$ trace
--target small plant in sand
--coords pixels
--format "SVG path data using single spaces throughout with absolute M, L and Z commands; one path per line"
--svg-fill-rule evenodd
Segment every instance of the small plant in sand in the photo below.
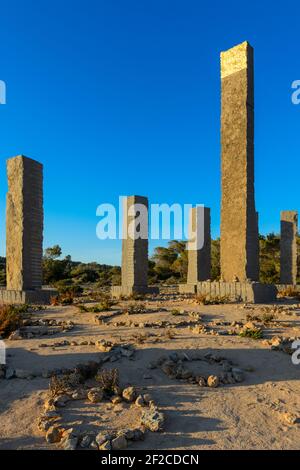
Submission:
M 278 293 L 278 297 L 280 298 L 287 297 L 295 297 L 299 298 L 299 294 L 300 294 L 298 290 L 297 290 L 291 286 L 287 288 L 282 290 Z
M 115 369 L 108 370 L 110 369 L 105 369 L 99 370 L 95 377 L 96 380 L 99 384 L 102 389 L 106 394 L 110 396 L 114 394 L 116 390 L 119 386 L 119 371 L 116 367 Z
M 67 286 L 64 286 L 58 287 L 58 291 L 60 295 L 67 295 L 69 294 L 73 296 L 74 297 L 78 297 L 82 295 L 83 293 L 83 288 L 79 285 L 71 285 Z
M 74 300 L 74 296 L 71 292 L 67 292 L 67 293 L 56 296 L 51 297 L 50 302 L 52 306 L 67 305 L 72 305 Z
M 133 292 L 130 296 L 127 297 L 128 300 L 137 300 L 141 301 L 145 299 L 145 295 L 140 293 Z
M 102 305 L 97 305 L 99 304 L 88 307 L 84 305 L 77 305 L 78 308 L 81 313 L 86 312 L 99 313 L 103 311 Z
M 56 397 L 63 394 L 68 393 L 72 391 L 78 387 L 80 383 L 80 376 L 73 372 L 68 374 L 64 374 L 60 376 L 56 375 L 53 375 L 50 380 L 49 389 L 49 393 L 52 398 Z
M 91 298 L 90 299 L 100 303 L 101 301 L 102 303 L 103 298 L 105 298 L 108 296 L 104 292 L 94 291 L 87 293 L 87 297 Z
M 218 296 L 214 297 L 208 296 L 204 294 L 196 294 L 195 297 L 195 303 L 201 305 L 218 305 L 223 304 L 230 303 L 230 299 L 229 296 Z
M 130 304 L 129 304 L 124 313 L 128 314 L 129 315 L 145 313 L 146 309 L 146 307 L 144 303 L 132 303 Z
M 101 303 L 96 305 L 88 306 L 81 304 L 77 305 L 78 308 L 81 313 L 86 312 L 99 313 L 101 312 L 110 310 L 110 309 L 116 302 L 111 299 L 107 298 L 105 299 L 103 299 Z
M 150 336 L 149 333 L 137 333 L 132 336 L 137 344 L 143 344 L 148 341 Z
M 267 324 L 273 322 L 275 318 L 275 315 L 271 313 L 263 313 L 262 318 L 263 323 Z
M 4 338 L 8 337 L 11 333 L 18 329 L 22 324 L 22 314 L 28 312 L 28 306 L 26 305 L 21 306 L 7 305 L 0 305 L 0 335 Z
M 247 321 L 252 322 L 260 322 L 266 324 L 268 324 L 275 320 L 275 315 L 271 313 L 266 313 L 266 312 L 261 315 L 262 316 L 247 314 L 246 317 Z
M 170 328 L 166 330 L 165 333 L 166 337 L 171 340 L 175 339 L 176 335 L 175 331 L 173 330 L 175 329 L 170 329 Z
M 262 330 L 259 328 L 244 328 L 239 334 L 240 337 L 250 338 L 256 340 L 262 339 L 263 335 Z
M 179 316 L 182 315 L 180 311 L 176 309 L 173 309 L 170 311 L 171 315 L 175 316 Z
M 103 311 L 106 311 L 111 309 L 117 302 L 109 297 L 108 295 L 102 297 L 104 298 L 102 299 L 100 304 L 102 308 Z

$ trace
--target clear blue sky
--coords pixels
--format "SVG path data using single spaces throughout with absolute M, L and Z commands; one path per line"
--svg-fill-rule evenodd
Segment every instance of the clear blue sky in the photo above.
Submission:
M 291 83 L 300 78 L 299 57 L 299 12 L 294 2 L 242 1 L 158 0 L 50 0 L 11 0 L 1 4 L 0 51 L 0 79 L 7 83 L 7 104 L 0 107 L 0 253 L 5 253 L 5 198 L 6 188 L 5 159 L 22 153 L 43 163 L 45 178 L 45 247 L 58 243 L 62 246 L 64 255 L 71 254 L 74 259 L 119 264 L 121 255 L 119 242 L 99 241 L 95 234 L 97 205 L 103 202 L 116 203 L 119 195 L 138 194 L 147 196 L 152 203 L 203 203 L 212 209 L 212 234 L 219 235 L 220 205 L 220 97 L 219 52 L 247 39 L 255 47 L 256 148 L 256 202 L 260 217 L 260 232 L 279 231 L 279 210 L 299 209 L 299 191 L 300 107 L 291 104 Z

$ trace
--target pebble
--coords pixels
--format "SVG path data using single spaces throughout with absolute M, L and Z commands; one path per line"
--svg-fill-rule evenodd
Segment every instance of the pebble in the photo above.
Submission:
M 206 381 L 204 377 L 198 377 L 197 380 L 199 386 L 202 387 L 206 387 L 207 385 Z
M 217 388 L 219 385 L 219 378 L 216 376 L 212 375 L 208 377 L 207 382 L 208 387 L 215 388 Z
M 144 407 L 146 404 L 144 400 L 144 397 L 141 395 L 139 395 L 136 400 L 135 403 L 136 405 L 140 407 Z
M 122 450 L 127 448 L 127 441 L 126 439 L 122 434 L 111 441 L 112 450 Z
M 112 435 L 100 433 L 96 436 L 95 441 L 97 443 L 99 447 L 100 446 L 106 442 L 111 440 L 112 439 Z
M 295 415 L 291 413 L 287 412 L 283 413 L 281 415 L 282 422 L 283 421 L 291 425 L 293 425 L 297 423 L 298 421 L 298 417 Z
M 112 450 L 111 442 L 109 441 L 104 442 L 102 445 L 99 446 L 99 450 Z
M 57 443 L 61 441 L 62 435 L 62 429 L 57 426 L 51 426 L 48 430 L 46 434 L 46 441 L 49 443 Z
M 239 383 L 243 382 L 245 378 L 244 373 L 241 369 L 236 368 L 232 368 L 232 375 L 235 381 L 235 382 Z
M 148 429 L 153 432 L 157 432 L 162 430 L 164 425 L 165 417 L 164 419 L 164 414 L 160 412 L 156 409 L 151 408 L 144 411 L 141 418 L 141 424 L 145 426 Z
M 135 391 L 134 387 L 127 387 L 129 388 L 125 388 L 122 393 L 123 398 L 128 402 L 133 402 L 136 398 L 136 389 Z
M 92 436 L 87 435 L 83 437 L 80 443 L 80 447 L 85 448 L 86 448 L 90 447 L 90 443 L 91 444 L 93 440 L 93 436 Z
M 88 400 L 92 403 L 98 403 L 102 401 L 103 397 L 103 391 L 100 389 L 92 389 L 88 392 L 87 396 Z
M 63 449 L 67 451 L 72 451 L 76 450 L 78 443 L 78 437 L 72 437 L 65 439 L 63 442 Z

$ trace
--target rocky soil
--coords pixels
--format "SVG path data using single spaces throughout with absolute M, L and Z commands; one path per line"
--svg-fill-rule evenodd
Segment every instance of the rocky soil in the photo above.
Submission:
M 29 314 L 21 330 L 16 332 L 7 341 L 7 367 L 0 372 L 0 449 L 60 449 L 61 445 L 55 430 L 46 438 L 50 425 L 41 426 L 41 418 L 45 413 L 45 404 L 49 398 L 49 383 L 53 375 L 61 377 L 80 365 L 96 364 L 99 369 L 118 369 L 121 390 L 134 386 L 134 401 L 123 398 L 98 396 L 96 383 L 86 381 L 84 394 L 75 398 L 67 397 L 61 407 L 54 404 L 54 414 L 59 407 L 60 425 L 70 445 L 82 449 L 96 449 L 103 445 L 139 449 L 298 449 L 300 440 L 300 365 L 293 365 L 291 358 L 293 341 L 300 337 L 300 305 L 288 299 L 282 299 L 272 306 L 227 304 L 222 305 L 201 305 L 191 298 L 168 294 L 140 301 L 122 301 L 105 312 L 92 312 L 94 303 L 87 304 L 87 312 L 75 305 L 51 307 Z

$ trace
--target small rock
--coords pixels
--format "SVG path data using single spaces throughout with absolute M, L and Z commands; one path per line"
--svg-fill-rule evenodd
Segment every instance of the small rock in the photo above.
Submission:
M 133 402 L 136 398 L 136 389 L 135 391 L 134 387 L 128 387 L 124 389 L 122 393 L 123 398 L 128 402 Z
M 49 443 L 57 443 L 61 441 L 62 435 L 62 429 L 57 426 L 51 426 L 47 432 L 46 435 L 46 441 Z
M 219 378 L 216 376 L 212 375 L 208 377 L 207 382 L 208 387 L 215 388 L 217 388 L 219 385 Z
M 15 372 L 15 377 L 21 379 L 28 379 L 33 377 L 33 374 L 29 371 L 28 370 L 16 369 Z
M 12 333 L 11 334 L 8 339 L 11 340 L 22 340 L 23 338 L 22 334 L 21 334 L 20 330 L 16 330 Z
M 123 435 L 127 440 L 133 440 L 134 438 L 134 433 L 135 431 L 131 429 L 126 429 L 128 430 L 121 431 L 119 435 Z
M 232 375 L 235 381 L 235 382 L 240 383 L 244 381 L 245 379 L 244 372 L 240 369 L 236 368 L 232 368 Z
M 152 408 L 144 411 L 141 418 L 141 424 L 145 426 L 148 429 L 153 432 L 157 432 L 162 430 L 163 428 L 164 423 L 165 419 L 163 413 L 162 413 L 157 410 Z
M 99 450 L 112 450 L 111 442 L 109 441 L 104 442 L 102 445 L 99 446 Z
M 151 395 L 147 393 L 148 394 L 143 395 L 144 401 L 146 404 L 149 404 L 152 399 Z
M 112 350 L 113 346 L 114 345 L 110 342 L 103 339 L 101 340 L 96 342 L 96 346 L 100 351 L 105 352 L 110 352 Z
M 122 402 L 122 398 L 120 396 L 116 396 L 112 398 L 111 401 L 112 403 L 116 405 L 121 403 Z
M 232 373 L 228 373 L 226 374 L 227 384 L 234 384 L 236 383 L 235 378 L 234 378 Z
M 90 446 L 90 445 L 93 439 L 93 437 L 88 435 L 85 435 L 82 439 L 80 443 L 80 447 L 85 448 L 91 447 Z
M 72 399 L 75 400 L 83 400 L 87 398 L 87 391 L 82 389 L 75 391 L 72 395 Z
M 176 363 L 175 363 L 172 361 L 166 361 L 161 367 L 161 369 L 168 377 L 175 378 L 176 374 Z
M 69 396 L 64 394 L 65 395 L 60 395 L 56 397 L 53 401 L 54 405 L 55 406 L 59 408 L 65 407 L 67 403 L 70 399 Z
M 135 403 L 136 405 L 140 407 L 144 407 L 146 404 L 144 400 L 144 397 L 141 395 L 139 395 L 136 400 Z
M 88 400 L 92 403 L 98 403 L 102 401 L 104 395 L 102 389 L 92 389 L 88 392 L 87 396 Z
M 199 386 L 202 387 L 206 387 L 207 385 L 206 381 L 204 377 L 198 377 L 197 380 Z
M 291 413 L 287 412 L 281 414 L 281 420 L 291 425 L 297 424 L 298 420 L 297 416 Z
M 99 447 L 100 446 L 104 443 L 111 440 L 112 439 L 112 435 L 100 433 L 96 436 L 95 441 L 97 443 Z
M 145 433 L 140 429 L 136 429 L 135 428 L 134 433 L 132 440 L 135 441 L 140 441 L 144 440 L 145 436 Z
M 71 437 L 64 440 L 62 446 L 64 450 L 68 451 L 72 451 L 76 450 L 78 443 L 78 437 Z
M 127 447 L 127 442 L 126 438 L 122 435 L 117 437 L 111 441 L 112 450 L 119 450 L 126 449 Z
M 52 398 L 45 400 L 44 405 L 45 412 L 46 411 L 55 411 L 56 409 L 54 404 L 54 400 Z

